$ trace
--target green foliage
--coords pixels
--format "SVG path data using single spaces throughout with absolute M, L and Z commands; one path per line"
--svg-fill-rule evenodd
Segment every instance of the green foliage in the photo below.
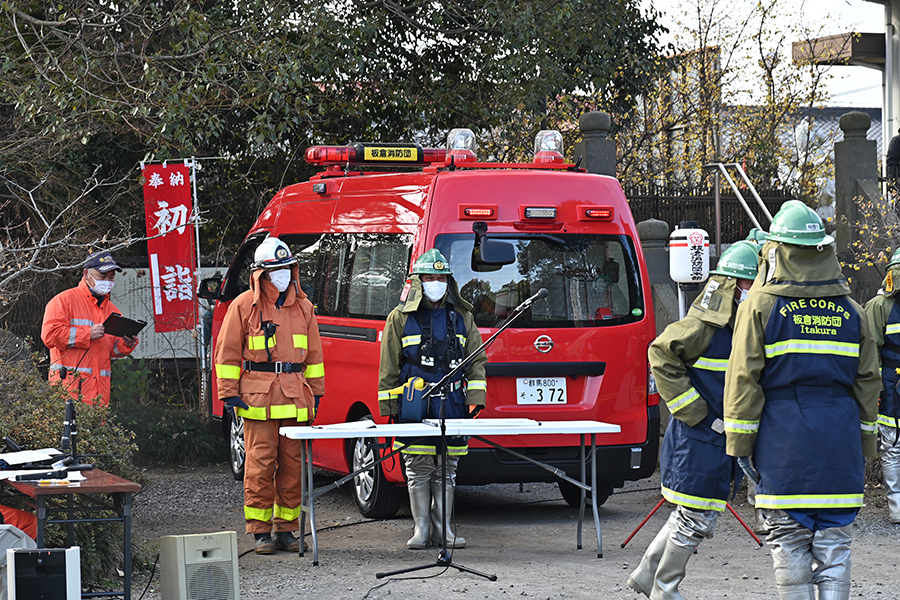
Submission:
M 215 248 L 225 239 L 224 255 L 234 248 L 274 191 L 313 173 L 300 159 L 307 145 L 356 141 L 417 141 L 427 145 L 442 144 L 449 128 L 462 126 L 501 137 L 533 139 L 536 123 L 548 114 L 547 104 L 561 95 L 587 94 L 606 111 L 628 112 L 646 84 L 658 73 L 661 28 L 651 12 L 640 11 L 638 0 L 540 0 L 525 2 L 451 0 L 439 3 L 344 0 L 340 2 L 257 0 L 235 3 L 159 3 L 77 0 L 63 4 L 47 2 L 3 3 L 0 9 L 0 93 L 6 136 L 0 155 L 0 175 L 29 191 L 41 185 L 34 200 L 5 208 L 13 223 L 34 217 L 34 207 L 66 207 L 99 164 L 98 178 L 124 182 L 122 188 L 96 188 L 62 220 L 81 224 L 80 235 L 130 230 L 132 218 L 142 214 L 141 189 L 135 168 L 141 160 L 228 156 L 228 160 L 205 161 L 197 185 L 206 220 L 200 245 Z
M 129 357 L 113 361 L 111 401 L 116 418 L 125 428 L 133 433 L 137 449 L 134 460 L 139 464 L 201 465 L 227 460 L 227 449 L 225 444 L 214 436 L 202 419 L 194 413 L 175 403 L 173 397 L 160 394 L 157 374 L 145 366 L 145 360 L 135 361 Z
M 33 366 L 30 361 L 0 361 L 0 435 L 10 437 L 21 446 L 29 448 L 59 447 L 67 396 L 63 389 L 49 384 Z M 141 483 L 141 475 L 134 466 L 132 456 L 136 450 L 132 434 L 114 422 L 108 408 L 80 403 L 76 404 L 77 450 L 104 471 Z M 82 577 L 84 582 L 99 582 L 109 577 L 116 568 L 121 568 L 121 525 L 95 524 L 75 527 L 76 544 L 82 548 Z M 52 525 L 47 531 L 46 546 L 51 547 L 67 547 L 65 528 Z

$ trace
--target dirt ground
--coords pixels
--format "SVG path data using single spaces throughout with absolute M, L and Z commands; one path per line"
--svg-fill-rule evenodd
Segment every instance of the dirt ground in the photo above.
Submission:
M 454 550 L 451 568 L 430 567 L 416 572 L 378 579 L 375 574 L 436 563 L 438 549 L 408 550 L 404 544 L 413 531 L 407 505 L 393 520 L 373 521 L 361 518 L 345 486 L 318 498 L 316 508 L 319 537 L 319 566 L 313 566 L 311 549 L 304 557 L 282 552 L 272 556 L 256 556 L 252 551 L 252 536 L 244 534 L 241 484 L 231 479 L 227 466 L 194 469 L 147 470 L 147 485 L 135 502 L 133 533 L 146 549 L 144 556 L 152 565 L 160 536 L 233 530 L 238 532 L 240 598 L 273 600 L 321 597 L 329 600 L 505 598 L 566 599 L 643 598 L 626 586 L 627 575 L 637 566 L 648 543 L 664 523 L 672 507 L 664 504 L 623 550 L 621 544 L 660 500 L 658 475 L 617 490 L 600 510 L 604 558 L 597 558 L 595 527 L 587 511 L 582 550 L 576 548 L 577 510 L 565 504 L 555 484 L 503 484 L 457 488 L 456 531 L 468 540 L 468 548 Z M 685 598 L 746 600 L 777 597 L 768 547 L 760 548 L 730 512 L 719 517 L 715 539 L 702 543 L 688 565 L 688 576 L 680 588 Z M 853 527 L 853 585 L 851 597 L 900 600 L 900 526 L 887 525 L 887 507 L 877 487 L 867 493 L 867 503 Z M 147 573 L 135 573 L 132 598 L 160 599 L 158 569 L 148 587 Z M 741 492 L 732 506 L 750 524 L 754 515 Z M 457 569 L 456 565 L 498 577 L 495 581 Z M 317 486 L 334 480 L 325 474 L 319 474 Z

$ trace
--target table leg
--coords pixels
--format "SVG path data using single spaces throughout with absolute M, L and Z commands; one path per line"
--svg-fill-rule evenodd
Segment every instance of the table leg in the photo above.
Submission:
M 311 497 L 309 488 L 306 484 L 307 458 L 306 440 L 301 438 L 301 475 L 300 479 L 301 491 L 301 510 L 299 518 L 299 535 L 300 539 L 299 548 L 299 556 L 303 558 L 304 554 L 305 528 L 306 524 L 306 515 L 304 514 L 303 507 L 306 506 L 308 511 L 309 501 Z
M 48 513 L 46 505 L 46 497 L 43 495 L 37 495 L 37 537 L 36 542 L 38 548 L 44 548 L 44 534 L 46 522 L 48 517 Z
M 307 457 L 308 463 L 307 474 L 308 480 L 306 484 L 309 500 L 310 527 L 313 545 L 313 566 L 318 566 L 318 553 L 317 530 L 315 518 L 313 479 L 312 446 L 312 440 L 307 440 L 308 446 Z
M 74 494 L 66 494 L 67 509 L 67 518 L 70 522 L 66 524 L 67 528 L 67 532 L 68 546 L 71 547 L 75 546 L 74 525 L 74 502 Z
M 124 540 L 124 572 L 125 576 L 124 585 L 124 600 L 131 600 L 132 566 L 131 543 L 131 522 L 132 518 L 131 509 L 131 500 L 132 494 L 129 492 L 124 493 L 123 516 Z
M 596 479 L 597 475 L 596 464 L 596 434 L 591 433 L 591 474 L 592 508 L 597 536 L 598 546 L 598 558 L 602 558 L 602 536 L 597 503 L 597 483 Z
M 577 549 L 582 549 L 582 531 L 585 508 L 586 492 L 584 487 L 580 487 L 580 492 L 579 515 L 577 529 Z M 587 483 L 586 472 L 585 439 L 584 434 L 580 434 L 580 447 L 579 451 L 580 463 L 580 480 L 583 485 Z

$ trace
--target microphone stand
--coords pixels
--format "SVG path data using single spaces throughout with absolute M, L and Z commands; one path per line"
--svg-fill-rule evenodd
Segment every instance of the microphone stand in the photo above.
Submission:
M 542 288 L 538 293 L 526 300 L 516 307 L 511 315 L 499 326 L 498 330 L 463 360 L 446 375 L 424 392 L 424 398 L 430 398 L 442 389 L 447 388 L 446 392 L 439 394 L 440 401 L 439 418 L 441 452 L 442 456 L 441 465 L 441 488 L 443 513 L 441 517 L 442 524 L 441 533 L 442 547 L 435 562 L 427 564 L 388 572 L 376 573 L 376 579 L 431 568 L 451 568 L 483 577 L 491 581 L 496 581 L 498 577 L 494 574 L 487 574 L 452 562 L 452 553 L 447 550 L 447 539 L 448 517 L 446 513 L 447 503 L 447 479 L 446 475 L 447 465 L 447 450 L 445 404 L 446 398 L 449 393 L 449 384 L 452 378 L 467 367 L 476 357 L 487 349 L 499 335 L 516 321 L 536 300 L 544 298 L 548 295 L 546 289 Z

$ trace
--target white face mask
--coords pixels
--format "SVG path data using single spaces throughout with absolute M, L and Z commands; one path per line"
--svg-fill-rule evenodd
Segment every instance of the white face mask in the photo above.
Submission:
M 432 302 L 436 302 L 443 298 L 446 292 L 447 286 L 447 282 L 433 281 L 426 282 L 422 282 L 424 295 Z
M 109 294 L 112 290 L 114 286 L 114 281 L 104 280 L 98 280 L 94 279 L 94 285 L 90 286 L 90 290 L 94 293 L 99 296 L 104 296 Z
M 738 300 L 738 304 L 742 303 L 744 301 L 748 298 L 749 292 L 749 290 L 745 289 L 741 289 L 740 292 L 740 297 Z
M 270 271 L 268 274 L 270 280 L 279 292 L 285 291 L 289 285 L 291 280 L 291 271 L 286 269 L 275 271 Z

